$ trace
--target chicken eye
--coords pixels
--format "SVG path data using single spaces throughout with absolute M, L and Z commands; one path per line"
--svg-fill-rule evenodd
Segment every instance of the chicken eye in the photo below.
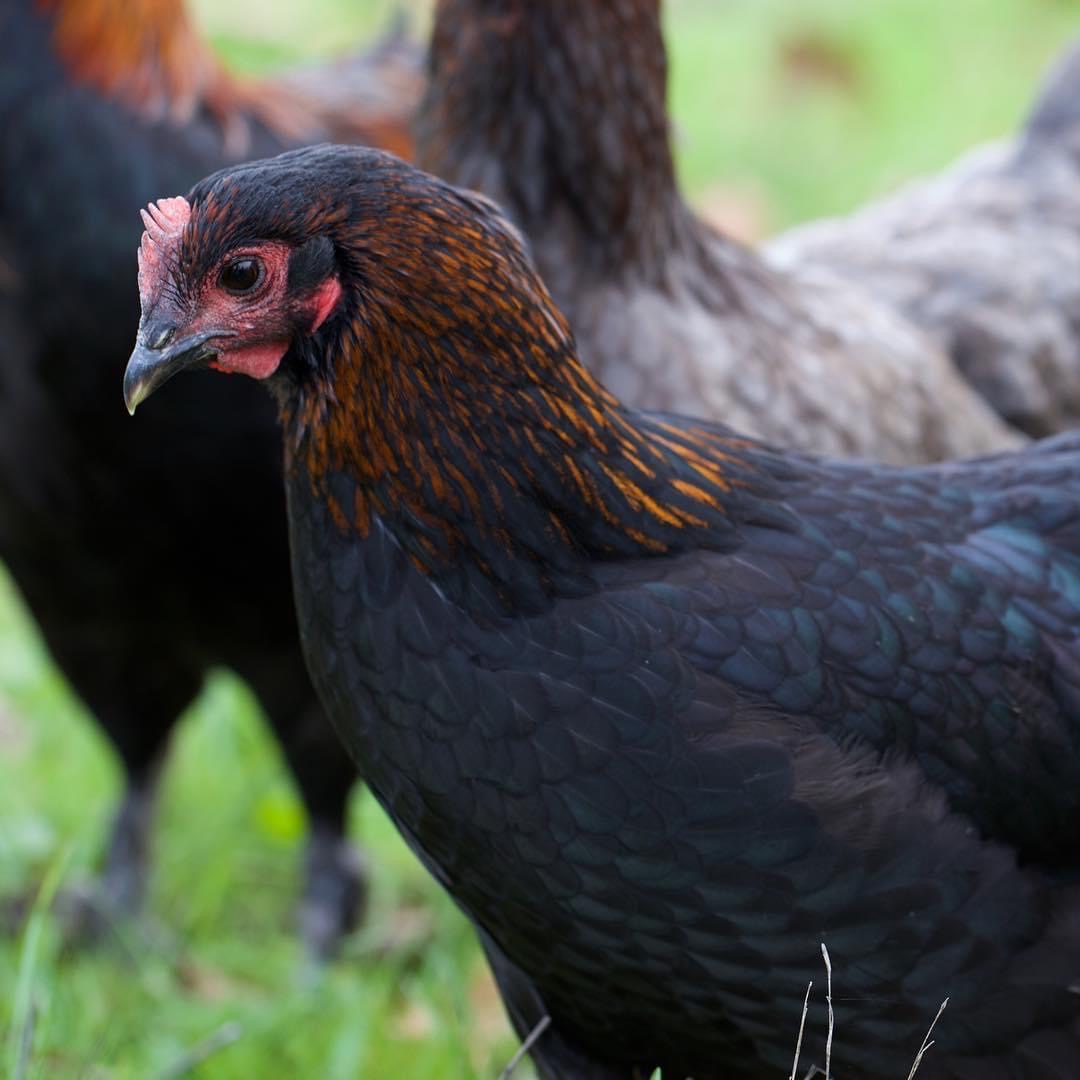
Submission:
M 251 256 L 235 259 L 225 264 L 220 272 L 219 279 L 220 285 L 230 293 L 239 294 L 247 293 L 254 289 L 263 279 L 263 269 L 261 261 Z

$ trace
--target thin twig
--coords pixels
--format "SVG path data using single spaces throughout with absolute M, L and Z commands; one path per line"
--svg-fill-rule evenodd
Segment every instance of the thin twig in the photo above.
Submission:
M 826 945 L 822 941 L 821 948 L 827 974 L 827 987 L 826 998 L 828 1009 L 828 1026 L 825 1056 L 825 1080 L 832 1080 L 831 1071 L 831 1055 L 834 1027 L 834 1015 L 831 990 L 831 981 L 832 973 L 830 957 Z
M 162 1071 L 157 1080 L 177 1080 L 191 1072 L 214 1054 L 238 1041 L 244 1034 L 244 1029 L 239 1023 L 232 1021 L 223 1024 L 191 1048 L 177 1061 Z
M 808 1009 L 808 1003 L 813 984 L 812 979 L 808 984 L 801 1016 L 793 1064 L 789 1080 L 795 1080 L 801 1051 L 805 1025 Z
M 14 1080 L 25 1080 L 29 1066 L 37 1014 L 37 1008 L 36 1001 L 32 1001 L 28 1010 L 23 1027 L 20 1033 L 19 1050 L 14 1076 Z
M 946 998 L 939 1007 L 938 1011 L 930 1025 L 922 1044 L 917 1054 L 911 1069 L 906 1080 L 913 1080 L 914 1077 L 924 1055 L 934 1043 L 931 1039 L 931 1036 L 935 1026 L 949 1002 L 949 998 Z
M 524 1057 L 551 1023 L 550 1015 L 545 1015 L 534 1027 L 503 1071 L 499 1074 L 499 1080 L 510 1080 L 514 1071 Z

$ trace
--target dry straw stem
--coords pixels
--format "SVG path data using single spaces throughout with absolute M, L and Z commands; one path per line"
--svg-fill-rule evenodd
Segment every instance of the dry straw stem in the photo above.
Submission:
M 835 1021 L 832 1000 L 832 986 L 831 982 L 832 976 L 831 960 L 826 945 L 822 942 L 820 947 L 827 973 L 827 986 L 826 997 L 828 1012 L 828 1023 L 825 1064 L 825 1080 L 831 1080 L 831 1055 Z
M 831 982 L 832 971 L 831 960 L 826 945 L 821 943 L 821 950 L 827 973 L 827 987 L 826 998 L 828 1009 L 828 1024 L 825 1067 L 824 1071 L 818 1066 L 812 1064 L 803 1080 L 811 1080 L 815 1077 L 821 1075 L 827 1080 L 831 1080 L 831 1056 L 835 1019 L 832 1003 Z M 908 1074 L 906 1080 L 913 1080 L 925 1054 L 934 1044 L 931 1037 L 934 1029 L 949 1002 L 949 998 L 945 998 L 939 1008 L 929 1027 Z M 792 1068 L 787 1080 L 796 1080 L 808 1009 L 809 999 L 813 985 L 812 981 L 808 984 L 801 1016 Z
M 808 984 L 807 990 L 804 999 L 792 1069 L 788 1080 L 795 1080 L 797 1070 L 799 1061 L 807 1014 L 810 994 L 813 986 L 812 979 Z
M 947 996 L 941 1004 L 929 1028 L 908 1075 L 907 1080 L 913 1080 L 925 1053 L 933 1044 L 931 1036 L 935 1026 L 949 1002 L 949 998 Z
M 551 1022 L 550 1016 L 544 1016 L 531 1031 L 511 1060 L 499 1076 L 499 1080 L 509 1080 L 517 1066 L 547 1028 Z

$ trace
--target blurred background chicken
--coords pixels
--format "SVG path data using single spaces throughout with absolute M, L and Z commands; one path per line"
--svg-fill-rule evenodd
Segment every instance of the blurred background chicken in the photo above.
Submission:
M 834 270 L 888 302 L 934 333 L 967 379 L 1008 422 L 1035 436 L 1074 427 L 1080 418 L 1080 40 L 1056 64 L 1022 130 L 1013 139 L 974 150 L 941 174 L 916 182 L 850 216 L 814 223 L 775 239 L 766 247 L 770 257 L 784 267 L 818 267 Z
M 193 399 L 162 441 L 126 426 L 115 395 L 115 374 L 138 309 L 129 281 L 139 230 L 130 209 L 162 187 L 179 191 L 222 163 L 312 140 L 380 139 L 399 153 L 409 153 L 408 122 L 418 83 L 402 78 L 409 50 L 398 43 L 341 61 L 353 100 L 322 99 L 345 75 L 309 71 L 283 82 L 235 78 L 212 55 L 180 0 L 17 0 L 0 12 L 0 174 L 0 320 L 6 345 L 0 372 L 0 551 L 60 668 L 111 740 L 126 771 L 126 792 L 115 816 L 100 889 L 77 911 L 90 925 L 140 911 L 146 890 L 152 811 L 169 732 L 215 664 L 231 667 L 250 682 L 279 738 L 311 820 L 300 931 L 314 956 L 329 955 L 358 916 L 363 885 L 360 868 L 343 838 L 345 807 L 353 776 L 315 702 L 297 647 L 286 562 L 278 445 L 265 404 L 239 386 L 230 386 L 208 406 Z M 136 569 L 150 555 L 170 565 L 167 603 L 148 606 Z M 231 582 L 242 594 L 224 618 L 212 614 L 212 598 Z M 239 418 L 239 429 L 226 437 L 208 421 L 216 409 Z M 164 462 L 185 459 L 192 473 L 179 485 L 168 479 Z M 383 66 L 396 72 L 392 87 L 383 87 Z
M 372 882 L 369 929 L 349 940 L 346 964 L 330 968 L 315 989 L 289 980 L 295 953 L 289 918 L 295 887 L 291 855 L 303 841 L 304 817 L 276 745 L 264 732 L 258 702 L 237 679 L 218 670 L 175 734 L 161 794 L 152 909 L 179 931 L 179 952 L 141 942 L 122 953 L 62 955 L 47 921 L 0 945 L 0 1032 L 7 1032 L 0 1069 L 17 1076 L 22 1051 L 29 1075 L 195 1075 L 213 1080 L 255 1075 L 327 1076 L 388 1075 L 489 1078 L 502 1070 L 515 1046 L 498 999 L 458 911 L 440 896 L 367 793 L 353 803 L 353 820 L 380 867 Z M 681 183 L 697 213 L 745 242 L 822 215 L 845 215 L 913 175 L 937 173 L 969 146 L 1016 131 L 1029 111 L 1042 71 L 1078 27 L 1075 5 L 1057 0 L 749 0 L 668 0 L 664 7 L 675 159 Z M 38 879 L 72 881 L 99 851 L 104 811 L 118 790 L 111 754 L 44 653 L 33 626 L 0 581 L 0 891 L 11 893 Z M 211 39 L 232 79 L 301 78 L 359 39 L 379 39 L 397 14 L 392 0 L 191 0 L 203 45 Z M 63 132 L 67 180 L 48 211 L 59 230 L 84 222 L 68 196 L 108 184 L 95 143 Z M 91 270 L 54 259 L 44 296 L 68 311 Z M 156 441 L 188 390 L 178 383 L 163 401 L 142 406 Z M 109 211 L 123 237 L 117 248 L 132 268 L 139 225 L 127 206 Z M 822 971 L 811 998 L 808 1026 L 825 1031 Z M 421 39 L 430 4 L 403 2 Z M 322 103 L 341 101 L 344 78 L 322 80 Z M 103 254 L 109 252 L 109 227 L 86 225 Z M 33 98 L 13 90 L 4 107 L 19 114 Z M 386 86 L 411 78 L 407 67 L 386 72 Z M 247 398 L 218 378 L 210 392 Z M 123 300 L 136 309 L 134 282 L 125 276 Z M 0 333 L 10 347 L 21 331 L 5 324 Z M 0 282 L 9 288 L 12 268 L 3 261 Z M 175 149 L 185 143 L 162 133 L 161 144 Z M 391 35 L 392 54 L 401 57 L 401 37 Z M 121 413 L 123 436 L 137 437 Z M 109 392 L 122 412 L 114 378 Z M 209 142 L 221 153 L 220 131 Z
M 906 463 L 970 456 L 1016 445 L 1018 440 L 958 375 L 942 352 L 910 323 L 847 280 L 825 273 L 779 272 L 742 244 L 708 227 L 688 208 L 677 188 L 666 114 L 666 59 L 657 0 L 538 5 L 525 0 L 440 0 L 436 7 L 427 89 L 418 124 L 417 163 L 456 184 L 482 190 L 503 206 L 531 240 L 542 275 L 575 330 L 586 364 L 620 396 L 640 407 L 686 412 L 723 420 L 740 430 L 802 449 Z

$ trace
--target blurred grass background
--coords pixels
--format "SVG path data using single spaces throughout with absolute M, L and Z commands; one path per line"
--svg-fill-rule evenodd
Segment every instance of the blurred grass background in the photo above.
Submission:
M 320 976 L 302 971 L 290 927 L 304 823 L 294 794 L 249 693 L 225 672 L 215 674 L 177 733 L 163 788 L 148 929 L 126 932 L 105 948 L 81 955 L 65 953 L 48 918 L 33 918 L 18 936 L 0 942 L 0 1075 L 14 1076 L 26 1060 L 26 1077 L 146 1078 L 357 1077 L 494 1077 L 515 1047 L 464 921 L 430 883 L 368 796 L 355 799 L 352 831 L 372 853 L 374 888 L 370 916 L 340 962 Z M 665 18 L 672 64 L 671 97 L 681 175 L 696 204 L 746 237 L 757 237 L 807 218 L 842 212 L 920 172 L 937 169 L 977 141 L 1008 133 L 1021 120 L 1045 63 L 1080 25 L 1078 0 L 670 0 Z M 100 852 L 119 777 L 104 743 L 49 662 L 8 581 L 0 576 L 0 897 L 35 887 L 51 872 L 71 881 L 89 872 Z M 197 1 L 202 23 L 229 63 L 250 72 L 325 55 L 377 34 L 398 7 L 383 0 Z M 427 4 L 419 4 L 413 22 L 422 30 Z

